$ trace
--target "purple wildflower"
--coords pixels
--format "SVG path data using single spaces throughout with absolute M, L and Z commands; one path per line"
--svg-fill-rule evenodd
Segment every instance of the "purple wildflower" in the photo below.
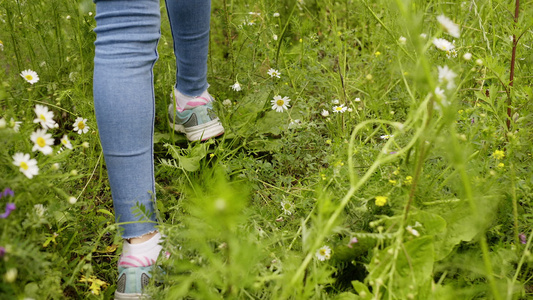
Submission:
M 475 119 L 473 117 L 471 120 L 471 124 L 474 124 L 475 123 Z
M 519 236 L 519 237 L 521 244 L 525 244 L 527 243 L 527 239 L 525 234 L 524 233 L 520 233 Z
M 4 219 L 8 217 L 12 211 L 16 209 L 16 207 L 14 203 L 7 203 L 5 211 L 6 212 L 2 214 L 1 213 L 0 218 Z
M 0 246 L 0 258 L 4 256 L 6 251 L 4 247 Z
M 5 188 L 2 192 L 1 194 L 0 192 L 0 198 L 5 197 L 9 195 L 13 197 L 14 197 L 14 191 L 9 188 Z
M 353 248 L 353 244 L 358 243 L 358 239 L 355 237 L 353 237 L 350 241 L 347 246 L 350 248 Z

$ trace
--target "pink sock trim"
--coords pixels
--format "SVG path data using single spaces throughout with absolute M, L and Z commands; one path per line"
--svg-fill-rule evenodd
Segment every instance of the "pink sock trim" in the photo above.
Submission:
M 185 108 L 181 108 L 177 100 L 178 99 L 175 99 L 176 105 L 176 109 L 178 112 L 182 112 L 187 109 L 193 108 L 195 107 L 204 105 L 210 102 L 210 99 L 208 99 L 204 97 L 199 96 L 197 97 L 196 97 L 192 100 L 186 103 Z M 197 101 L 197 99 L 203 100 L 201 101 Z
M 207 102 L 191 101 L 187 103 L 187 106 L 195 107 L 198 106 L 205 105 L 206 103 Z
M 145 256 L 143 256 L 143 257 L 145 261 L 144 262 L 141 258 L 134 256 L 130 255 L 120 259 L 119 265 L 126 265 L 134 267 L 145 267 L 150 265 L 154 263 L 153 262 L 151 263 L 149 259 Z M 130 261 L 134 261 L 138 263 L 137 264 L 133 262 Z M 124 261 L 126 260 L 131 260 L 129 261 Z

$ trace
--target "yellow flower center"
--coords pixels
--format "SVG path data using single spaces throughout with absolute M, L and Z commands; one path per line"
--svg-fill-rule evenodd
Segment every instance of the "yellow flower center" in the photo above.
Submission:
M 61 142 L 62 144 L 67 145 L 68 144 L 68 140 L 66 139 L 62 139 Z
M 30 81 L 33 80 L 33 76 L 30 74 L 26 74 L 28 75 L 25 75 L 26 80 Z
M 321 256 L 325 256 L 327 254 L 326 249 L 321 249 L 320 248 L 319 253 Z
M 27 170 L 29 169 L 29 166 L 25 163 L 27 162 L 22 162 L 21 161 L 20 166 L 22 169 Z
M 85 128 L 85 125 L 83 121 L 80 121 L 78 124 L 78 128 L 81 130 Z
M 342 109 L 342 107 L 337 107 L 335 108 L 337 111 L 341 111 Z
M 42 114 L 40 114 L 39 119 L 44 120 L 42 121 L 46 121 L 46 117 Z
M 280 99 L 276 101 L 276 104 L 279 106 L 283 106 L 284 104 L 284 100 Z
M 45 147 L 46 146 L 46 142 L 44 138 L 40 137 L 38 137 L 36 141 L 37 145 L 42 148 L 43 147 Z

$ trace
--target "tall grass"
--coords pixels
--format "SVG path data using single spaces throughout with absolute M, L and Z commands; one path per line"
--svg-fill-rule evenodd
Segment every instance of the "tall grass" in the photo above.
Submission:
M 531 1 L 522 1 L 517 19 L 514 14 L 517 1 L 380 0 L 376 1 L 269 1 L 213 0 L 209 71 L 210 92 L 217 98 L 216 109 L 227 131 L 223 137 L 206 143 L 190 143 L 167 127 L 168 92 L 174 81 L 172 43 L 168 20 L 163 20 L 158 62 L 155 67 L 156 115 L 155 148 L 158 216 L 168 258 L 160 258 L 160 268 L 149 291 L 154 299 L 457 299 L 527 299 L 531 293 L 531 159 L 532 92 L 531 87 Z M 111 298 L 115 289 L 116 265 L 121 245 L 92 107 L 92 63 L 95 20 L 93 2 L 53 0 L 47 2 L 9 1 L 0 2 L 0 62 L 5 71 L 0 74 L 0 161 L 0 210 L 12 203 L 17 207 L 0 220 L 0 298 L 64 299 Z M 38 103 L 53 111 L 57 127 L 48 129 L 55 141 L 51 156 L 33 150 L 30 135 L 40 127 L 33 111 Z M 39 174 L 30 179 L 13 164 L 14 153 L 26 153 L 37 162 Z M 443 14 L 460 27 L 460 37 L 453 37 L 436 19 Z M 274 111 L 271 101 L 276 96 L 290 98 L 288 110 Z M 29 68 L 39 74 L 39 81 L 31 85 L 18 74 Z M 85 118 L 89 131 L 80 135 L 72 130 L 77 117 Z M 437 38 L 448 40 L 455 49 L 441 50 Z M 66 149 L 59 141 L 66 135 L 74 146 Z

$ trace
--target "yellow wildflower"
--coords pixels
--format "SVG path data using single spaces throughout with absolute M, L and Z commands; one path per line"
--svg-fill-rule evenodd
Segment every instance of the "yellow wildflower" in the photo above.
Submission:
M 505 156 L 505 155 L 504 151 L 500 150 L 495 150 L 492 155 L 495 158 L 499 160 L 504 158 Z
M 377 51 L 376 50 L 375 55 L 377 57 L 381 55 L 381 52 Z
M 395 180 L 389 180 L 389 184 L 390 182 L 393 186 L 394 185 L 398 182 Z
M 385 196 L 376 196 L 375 198 L 375 202 L 376 206 L 384 206 L 387 202 L 387 197 Z
M 404 179 L 404 184 L 407 185 L 411 185 L 413 180 L 413 177 L 411 176 L 406 176 L 405 181 Z
M 91 276 L 88 278 L 86 278 L 83 274 L 80 279 L 79 282 L 83 282 L 90 283 L 91 285 L 89 288 L 94 295 L 99 295 L 101 288 L 104 288 L 109 284 L 99 279 L 95 276 Z

